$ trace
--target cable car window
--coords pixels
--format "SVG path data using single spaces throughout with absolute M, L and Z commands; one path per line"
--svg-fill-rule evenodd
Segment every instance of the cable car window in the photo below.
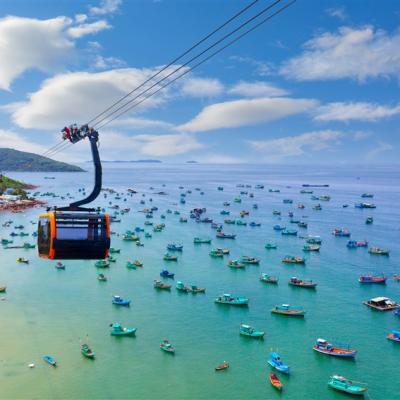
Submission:
M 47 254 L 50 249 L 50 223 L 48 218 L 43 217 L 39 219 L 38 232 L 38 244 L 40 252 L 41 253 L 45 253 Z

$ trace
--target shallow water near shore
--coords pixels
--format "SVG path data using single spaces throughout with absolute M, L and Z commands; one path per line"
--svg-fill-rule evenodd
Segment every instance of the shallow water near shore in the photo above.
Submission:
M 391 312 L 374 312 L 363 305 L 362 301 L 378 296 L 386 296 L 400 302 L 400 283 L 393 281 L 392 275 L 400 272 L 400 167 L 345 168 L 242 165 L 200 165 L 139 164 L 126 168 L 105 165 L 103 185 L 121 192 L 134 187 L 139 193 L 131 197 L 123 195 L 121 200 L 100 196 L 95 205 L 106 207 L 110 201 L 132 209 L 129 213 L 121 216 L 122 222 L 112 224 L 112 230 L 120 234 L 144 224 L 145 214 L 137 212 L 145 207 L 157 206 L 153 221 L 167 224 L 163 232 L 155 233 L 147 226 L 153 237 L 147 240 L 142 233 L 143 248 L 112 235 L 112 246 L 121 249 L 110 269 L 105 271 L 108 282 L 98 282 L 93 261 L 66 261 L 66 271 L 55 270 L 55 262 L 39 259 L 35 250 L 0 250 L 0 286 L 7 285 L 6 301 L 0 302 L 0 399 L 61 399 L 119 399 L 124 398 L 147 399 L 341 399 L 347 396 L 328 388 L 327 381 L 333 373 L 367 384 L 370 398 L 376 400 L 400 399 L 397 377 L 400 353 L 400 344 L 387 341 L 386 336 L 391 330 L 400 328 L 400 319 Z M 90 191 L 93 177 L 90 173 L 6 173 L 11 177 L 39 185 L 39 192 L 70 193 L 79 198 L 78 188 L 86 186 Z M 224 225 L 224 232 L 238 234 L 234 241 L 216 239 L 210 224 L 198 223 L 188 217 L 188 224 L 179 223 L 179 216 L 189 217 L 189 209 L 206 206 L 208 216 L 221 223 L 226 218 L 238 219 L 240 210 L 249 210 L 251 215 L 244 220 L 262 222 L 262 227 Z M 291 209 L 299 219 L 307 215 L 308 229 L 298 229 L 300 235 L 321 235 L 323 242 L 320 253 L 302 253 L 303 239 L 283 236 L 271 228 L 277 223 L 296 229 L 287 216 Z M 332 342 L 350 343 L 359 353 L 354 361 L 337 359 L 316 353 L 311 347 L 319 336 Z M 292 370 L 290 377 L 281 376 L 284 386 L 283 393 L 276 392 L 269 383 L 267 359 L 271 349 L 277 351 Z M 390 257 L 369 255 L 365 248 L 346 249 L 347 239 L 334 237 L 331 233 L 335 227 L 347 227 L 355 240 L 368 240 L 372 245 L 391 249 Z M 230 260 L 246 254 L 260 258 L 260 265 L 236 271 L 226 267 L 228 259 L 210 258 L 209 251 L 214 247 L 230 247 Z M 8 219 L 25 226 L 25 231 L 33 233 L 39 209 L 32 209 L 22 214 L 0 213 L 0 236 L 7 239 L 13 229 L 1 227 Z M 270 308 L 281 303 L 303 306 L 307 313 L 304 320 L 271 315 Z M 311 194 L 299 194 L 303 183 L 329 184 L 330 188 L 313 188 L 315 195 L 330 194 L 330 202 L 321 202 L 322 211 L 312 210 Z M 214 297 L 223 292 L 249 297 L 249 308 L 236 308 L 214 304 Z M 171 292 L 153 290 L 153 281 L 164 266 L 177 274 Z M 138 329 L 135 337 L 118 338 L 110 336 L 110 325 L 113 321 Z M 357 280 L 362 273 L 383 273 L 389 277 L 386 285 L 360 285 Z M 239 335 L 240 323 L 246 323 L 266 332 L 264 341 L 252 340 Z M 176 263 L 162 261 L 166 246 L 170 242 L 183 243 L 184 249 Z M 315 291 L 291 287 L 286 283 L 291 276 L 315 280 L 319 284 Z M 176 292 L 174 286 L 177 280 L 207 288 L 205 294 L 184 294 Z M 95 362 L 82 357 L 78 340 L 87 336 L 96 356 Z M 374 194 L 374 199 L 364 199 L 377 204 L 377 209 L 361 210 L 353 207 L 365 192 Z M 286 255 L 306 256 L 306 266 L 283 265 L 280 260 Z M 130 308 L 117 308 L 110 303 L 114 293 L 132 299 Z M 266 285 L 258 280 L 262 271 L 279 277 L 279 285 Z M 176 347 L 175 357 L 160 351 L 159 343 L 166 338 Z M 212 245 L 193 245 L 193 237 L 202 235 L 213 237 Z M 124 264 L 131 259 L 142 259 L 145 267 L 130 271 Z M 59 366 L 53 369 L 40 358 L 49 353 L 57 359 Z M 220 216 L 223 201 L 231 201 L 230 216 Z M 225 360 L 230 363 L 229 370 L 216 373 L 213 368 Z M 254 192 L 254 199 L 242 194 L 242 204 L 232 202 L 241 191 Z M 18 264 L 15 259 L 20 256 L 30 258 L 30 265 Z M 14 239 L 14 243 L 37 241 L 31 236 Z M 186 197 L 186 205 L 179 204 L 180 193 L 192 190 Z M 278 250 L 265 250 L 266 242 L 277 242 Z M 366 216 L 373 216 L 374 224 L 365 225 Z M 180 211 L 181 215 L 165 214 L 167 209 Z M 282 218 L 272 215 L 272 210 L 282 210 Z M 236 188 L 237 183 L 248 184 L 253 188 Z M 162 190 L 168 192 L 166 196 L 151 194 Z M 293 204 L 282 204 L 285 198 L 293 199 Z M 268 193 L 269 188 L 280 189 L 280 193 Z M 300 201 L 306 207 L 302 210 L 295 208 Z M 255 184 L 265 184 L 265 189 L 255 189 Z M 35 369 L 28 369 L 28 363 L 35 363 Z M 54 176 L 55 180 L 46 180 L 44 176 Z M 58 199 L 47 199 L 51 205 Z

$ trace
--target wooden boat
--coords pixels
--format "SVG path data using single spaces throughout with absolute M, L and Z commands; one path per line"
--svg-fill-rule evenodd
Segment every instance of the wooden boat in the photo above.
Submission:
M 81 347 L 81 353 L 87 358 L 91 359 L 95 359 L 95 354 L 90 348 L 87 344 L 82 344 Z
M 57 365 L 56 361 L 53 357 L 49 355 L 45 355 L 44 357 L 43 355 L 43 360 L 54 367 L 58 366 Z
M 377 247 L 371 247 L 368 249 L 368 253 L 375 255 L 380 255 L 389 256 L 390 251 L 387 249 L 385 249 Z
M 297 230 L 287 229 L 283 229 L 285 230 L 281 230 L 281 234 L 283 235 L 292 236 L 297 236 Z
M 391 311 L 400 308 L 400 304 L 397 303 L 386 297 L 377 297 L 371 299 L 367 301 L 364 301 L 363 304 L 367 305 L 367 306 L 379 311 Z
M 230 253 L 230 249 L 228 248 L 217 248 L 216 250 L 220 252 L 222 252 L 223 255 L 229 255 Z
M 179 244 L 172 243 L 167 245 L 167 250 L 172 251 L 177 251 L 182 252 L 183 250 L 183 245 Z
M 252 326 L 245 324 L 241 324 L 240 327 L 240 335 L 258 339 L 262 339 L 264 337 L 265 333 L 266 332 L 260 331 L 256 331 Z
M 175 353 L 175 348 L 170 344 L 168 340 L 164 340 L 160 345 L 160 349 L 168 353 L 173 354 Z
M 0 293 L 5 293 L 7 289 L 7 287 L 5 286 L 0 286 Z
M 232 296 L 229 294 L 223 294 L 219 296 L 215 299 L 216 304 L 217 303 L 230 305 L 237 306 L 248 306 L 248 304 L 249 300 L 247 298 L 238 296 Z
M 195 237 L 193 240 L 194 244 L 210 244 L 212 240 L 211 238 L 205 237 Z
M 212 257 L 218 258 L 222 258 L 224 256 L 223 252 L 217 249 L 212 249 L 209 254 Z
M 153 285 L 155 289 L 168 290 L 172 289 L 171 288 L 171 285 L 165 283 L 159 280 L 154 280 L 154 285 Z
M 230 260 L 228 263 L 228 267 L 236 269 L 241 269 L 245 268 L 245 265 L 241 263 L 237 260 Z
M 301 257 L 295 256 L 285 256 L 282 260 L 283 263 L 296 264 L 305 264 L 305 259 Z
M 278 390 L 282 390 L 283 386 L 283 385 L 275 373 L 270 373 L 269 375 L 269 379 L 272 386 L 274 387 Z
M 160 276 L 166 278 L 171 278 L 173 279 L 175 274 L 165 269 L 164 269 L 160 272 Z
M 365 223 L 368 224 L 373 224 L 373 217 L 367 217 Z
M 317 285 L 317 283 L 315 283 L 311 280 L 308 281 L 299 279 L 295 277 L 292 277 L 288 282 L 289 285 L 300 287 L 304 288 L 315 289 Z
M 313 347 L 314 350 L 320 353 L 326 354 L 332 356 L 346 358 L 354 358 L 358 352 L 349 348 L 349 345 L 335 345 L 330 343 L 323 339 L 317 339 L 316 343 Z
M 387 279 L 386 277 L 382 275 L 383 276 L 364 275 L 358 279 L 359 282 L 363 284 L 385 284 Z
M 241 263 L 246 264 L 258 265 L 260 261 L 259 259 L 254 257 L 248 256 L 244 255 L 246 256 L 242 256 L 240 260 Z
M 351 235 L 351 234 L 347 229 L 343 228 L 335 228 L 332 233 L 334 236 L 339 237 L 350 237 Z
M 97 279 L 100 281 L 107 281 L 107 279 L 105 275 L 101 273 L 99 275 L 98 273 Z
M 116 336 L 132 336 L 136 334 L 137 328 L 129 328 L 123 327 L 118 323 L 115 323 L 111 324 L 111 335 Z
M 95 267 L 98 268 L 109 268 L 110 264 L 107 260 L 99 260 L 95 262 Z
M 278 278 L 271 276 L 265 273 L 262 273 L 259 279 L 260 279 L 260 281 L 267 283 L 277 284 L 278 282 Z
M 305 246 L 304 244 L 303 251 L 309 252 L 314 251 L 319 251 L 320 249 L 320 245 L 318 245 L 306 244 Z
M 229 364 L 225 361 L 221 364 L 219 364 L 216 368 L 215 366 L 215 371 L 220 371 L 225 370 L 229 368 Z
M 28 264 L 29 262 L 29 260 L 25 258 L 19 257 L 16 261 L 20 263 L 23 263 Z
M 112 302 L 114 305 L 123 306 L 130 306 L 130 300 L 126 300 L 121 297 L 117 295 L 114 295 L 112 298 Z
M 107 257 L 107 261 L 110 262 L 115 262 L 118 260 L 116 258 L 110 255 L 110 256 Z
M 290 367 L 282 362 L 282 361 L 279 354 L 275 352 L 271 352 L 270 355 L 268 362 L 271 366 L 280 372 L 287 374 L 291 373 L 290 372 Z
M 367 390 L 367 387 L 363 386 L 359 383 L 349 380 L 346 378 L 342 376 L 337 375 L 333 375 L 328 382 L 328 386 L 329 386 L 339 391 L 340 391 L 353 395 L 365 396 L 364 395 Z
M 57 262 L 55 266 L 55 268 L 61 270 L 65 270 L 66 267 L 65 264 L 64 264 L 61 262 Z
M 178 257 L 174 255 L 170 255 L 169 253 L 165 253 L 163 257 L 164 260 L 167 261 L 177 261 L 178 259 Z
M 281 304 L 283 305 L 278 305 L 274 307 L 271 311 L 272 313 L 285 315 L 290 316 L 299 317 L 303 317 L 305 316 L 305 312 L 303 308 L 301 307 L 297 307 L 291 306 L 287 304 Z
M 322 240 L 320 236 L 315 236 L 309 235 L 305 237 L 307 243 L 310 244 L 315 244 L 319 245 L 322 244 Z
M 190 287 L 190 291 L 195 294 L 198 293 L 205 293 L 206 289 L 204 288 L 198 287 L 195 285 L 191 285 Z
M 387 335 L 387 339 L 397 342 L 399 342 L 400 344 L 400 331 L 396 330 L 392 330 L 392 332 Z
M 269 249 L 267 250 L 273 249 L 277 249 L 278 246 L 276 244 L 272 243 L 266 243 L 265 245 L 265 249 Z
M 235 239 L 236 237 L 236 235 L 234 234 L 229 234 L 222 232 L 217 232 L 216 236 L 217 238 L 228 239 Z
M 185 286 L 183 282 L 181 281 L 177 281 L 176 286 L 176 290 L 184 293 L 189 293 L 191 291 L 190 287 Z

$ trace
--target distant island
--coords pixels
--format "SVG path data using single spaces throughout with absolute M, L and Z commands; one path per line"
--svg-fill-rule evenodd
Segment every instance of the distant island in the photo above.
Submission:
M 161 160 L 151 159 L 143 159 L 141 160 L 102 160 L 102 163 L 162 163 L 162 161 Z M 86 161 L 89 162 L 93 162 L 91 161 Z
M 0 171 L 34 172 L 83 172 L 84 170 L 77 166 L 57 161 L 32 153 L 24 152 L 9 148 L 0 148 Z
M 196 164 L 199 162 L 192 160 L 188 160 L 190 161 L 186 161 L 186 163 L 192 164 Z

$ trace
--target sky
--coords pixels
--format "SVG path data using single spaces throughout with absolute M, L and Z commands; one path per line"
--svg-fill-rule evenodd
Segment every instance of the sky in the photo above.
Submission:
M 105 160 L 159 159 L 165 162 L 240 163 L 307 164 L 399 164 L 400 136 L 400 2 L 396 0 L 300 0 L 194 70 L 187 69 L 199 59 L 185 66 L 188 60 L 273 2 L 259 0 L 243 14 L 186 56 L 165 69 L 158 77 L 165 77 L 164 83 L 178 75 L 172 73 L 177 68 L 184 76 L 103 127 L 99 123 L 101 157 Z M 1 0 L 0 5 L 0 146 L 42 154 L 61 140 L 60 131 L 65 125 L 86 123 L 134 89 L 252 1 L 248 0 L 46 0 Z M 91 159 L 87 141 L 83 141 L 55 154 L 55 159 L 77 162 Z M 128 98 L 132 99 L 157 81 L 153 80 Z M 270 10 L 277 9 L 289 1 L 283 0 Z M 264 18 L 268 12 L 253 21 Z

